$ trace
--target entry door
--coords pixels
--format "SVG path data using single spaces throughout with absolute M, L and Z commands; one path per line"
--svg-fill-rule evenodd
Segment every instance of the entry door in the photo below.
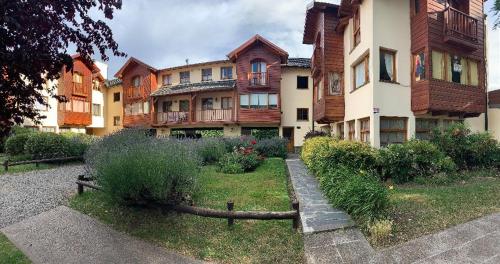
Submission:
M 283 137 L 287 139 L 288 141 L 287 145 L 287 149 L 289 153 L 293 153 L 295 152 L 294 143 L 294 128 L 292 127 L 284 127 L 283 130 Z

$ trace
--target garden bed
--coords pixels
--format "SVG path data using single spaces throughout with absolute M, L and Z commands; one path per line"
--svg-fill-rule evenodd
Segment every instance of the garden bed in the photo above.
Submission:
M 31 263 L 31 261 L 18 249 L 10 242 L 6 236 L 1 233 L 0 234 L 0 263 L 13 263 L 18 264 Z
M 117 229 L 156 243 L 184 254 L 208 261 L 249 263 L 298 263 L 303 261 L 303 247 L 301 234 L 292 229 L 290 220 L 262 221 L 256 220 L 235 220 L 235 225 L 231 228 L 227 226 L 227 220 L 223 219 L 205 218 L 196 216 L 173 213 L 166 214 L 160 211 L 135 207 L 125 207 L 109 204 L 100 192 L 86 192 L 82 195 L 74 197 L 70 203 L 71 207 L 84 213 L 94 216 Z M 290 198 L 288 192 L 284 161 L 278 158 L 266 159 L 254 172 L 239 174 L 226 174 L 217 172 L 216 166 L 203 166 L 197 183 L 201 187 L 193 198 L 196 206 L 208 208 L 225 210 L 227 201 L 232 200 L 235 205 L 235 210 L 248 211 L 285 211 L 290 210 Z

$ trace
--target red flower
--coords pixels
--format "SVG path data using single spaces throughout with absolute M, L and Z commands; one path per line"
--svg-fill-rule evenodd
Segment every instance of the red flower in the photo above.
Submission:
M 257 143 L 256 140 L 252 140 L 251 143 L 253 145 L 255 145 Z

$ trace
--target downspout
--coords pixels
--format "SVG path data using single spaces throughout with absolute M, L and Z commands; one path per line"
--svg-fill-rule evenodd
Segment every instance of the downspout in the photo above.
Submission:
M 486 103 L 485 106 L 485 120 L 484 125 L 485 131 L 488 131 L 489 127 L 488 118 L 488 108 L 489 100 L 488 95 L 489 97 L 488 90 L 488 60 L 487 56 L 488 52 L 488 46 L 487 39 L 488 41 L 487 34 L 487 15 L 483 15 L 483 33 L 484 31 L 483 39 L 483 43 L 484 49 L 483 53 L 485 64 L 485 69 L 484 73 L 485 75 L 484 79 L 485 87 L 484 86 Z

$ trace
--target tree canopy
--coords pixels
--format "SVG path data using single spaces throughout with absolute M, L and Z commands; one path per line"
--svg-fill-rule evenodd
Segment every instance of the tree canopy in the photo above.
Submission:
M 495 2 L 493 4 L 493 10 L 494 14 L 496 17 L 496 19 L 494 23 L 494 29 L 498 29 L 496 28 L 500 27 L 500 15 L 499 17 L 500 11 L 500 0 L 495 0 Z
M 42 94 L 46 80 L 57 80 L 64 65 L 68 71 L 72 69 L 73 65 L 71 56 L 68 52 L 68 46 L 72 43 L 86 64 L 91 65 L 94 52 L 99 53 L 102 60 L 109 60 L 106 52 L 110 50 L 114 56 L 124 56 L 125 54 L 119 51 L 118 46 L 108 25 L 102 20 L 92 18 L 90 14 L 103 14 L 106 19 L 111 20 L 115 11 L 121 8 L 121 0 L 0 0 L 0 137 L 5 136 L 13 125 L 22 123 L 24 119 L 30 119 L 37 122 L 43 117 L 34 107 L 36 102 L 47 106 Z M 66 99 L 57 95 L 54 88 L 49 88 L 49 94 L 61 101 Z

